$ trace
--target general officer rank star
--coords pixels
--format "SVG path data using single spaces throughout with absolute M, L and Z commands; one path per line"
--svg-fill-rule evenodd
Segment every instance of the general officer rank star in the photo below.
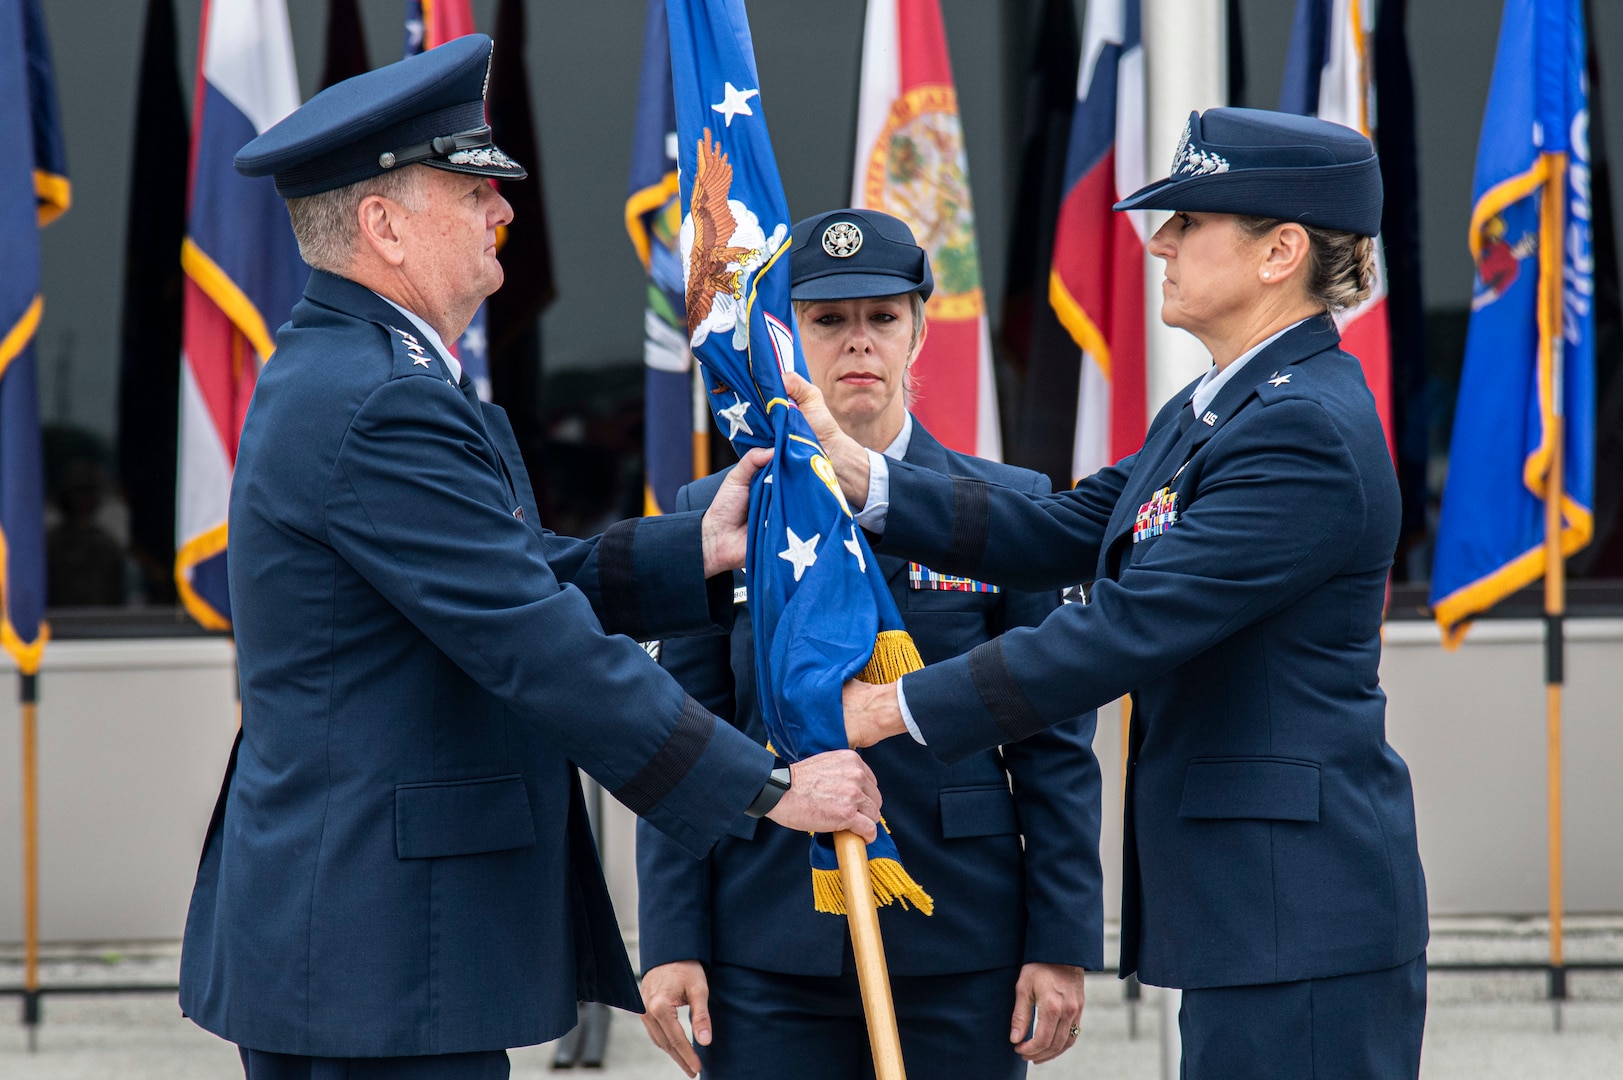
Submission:
M 1169 487 L 1163 487 L 1154 494 L 1151 499 L 1142 505 L 1136 515 L 1132 537 L 1133 543 L 1159 536 L 1178 522 L 1179 516 L 1177 508 L 1178 494 Z

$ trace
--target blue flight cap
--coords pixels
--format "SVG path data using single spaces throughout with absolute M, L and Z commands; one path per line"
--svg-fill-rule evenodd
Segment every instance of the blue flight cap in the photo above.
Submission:
M 1245 108 L 1217 108 L 1191 113 L 1167 178 L 1148 185 L 1114 205 L 1116 211 L 1142 208 L 1225 213 L 1264 217 L 1373 237 L 1379 232 L 1382 206 L 1382 184 L 1376 155 L 1367 137 L 1347 127 L 1311 117 Z
M 246 176 L 273 175 L 278 194 L 285 198 L 303 197 L 342 187 L 414 163 L 451 171 L 515 180 L 527 177 L 527 171 L 492 144 L 484 103 L 492 46 L 490 37 L 473 33 L 406 59 L 337 83 L 320 93 L 239 150 L 233 159 L 237 171 Z
M 848 208 L 827 212 L 804 219 L 793 227 L 790 255 L 792 301 L 833 300 L 881 297 L 916 291 L 927 301 L 934 287 L 927 253 L 916 244 L 908 224 L 893 216 L 873 210 Z

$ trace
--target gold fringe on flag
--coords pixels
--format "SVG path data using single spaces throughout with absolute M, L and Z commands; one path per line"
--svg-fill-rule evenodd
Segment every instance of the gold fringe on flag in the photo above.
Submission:
M 878 633 L 872 655 L 867 665 L 855 676 L 857 680 L 872 684 L 883 684 L 896 681 L 906 674 L 923 668 L 924 664 L 910 635 L 905 630 L 886 630 Z
M 933 915 L 934 905 L 933 898 L 916 883 L 896 860 L 886 858 L 869 860 L 869 877 L 876 906 L 885 906 L 899 901 L 905 909 L 911 905 L 926 915 Z M 812 868 L 814 907 L 820 913 L 846 915 L 845 892 L 839 871 Z

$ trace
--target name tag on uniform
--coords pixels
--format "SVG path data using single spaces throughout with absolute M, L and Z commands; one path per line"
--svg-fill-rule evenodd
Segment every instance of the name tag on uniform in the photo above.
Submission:
M 914 562 L 909 562 L 909 587 L 918 590 L 931 590 L 976 593 L 1000 593 L 1000 587 L 968 578 L 942 574 Z
M 1179 516 L 1177 508 L 1178 494 L 1169 487 L 1163 487 L 1154 494 L 1150 500 L 1143 504 L 1137 512 L 1132 537 L 1134 543 L 1162 535 L 1165 531 L 1177 523 Z

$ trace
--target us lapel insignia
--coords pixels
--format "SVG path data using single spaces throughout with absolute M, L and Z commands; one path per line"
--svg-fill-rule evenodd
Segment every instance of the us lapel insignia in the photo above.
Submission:
M 1139 508 L 1134 523 L 1132 539 L 1135 544 L 1161 535 L 1169 528 L 1176 524 L 1179 518 L 1177 507 L 1178 493 L 1168 486 L 1159 490 Z
M 1219 417 L 1212 411 L 1207 411 L 1201 419 L 1204 424 L 1208 426 L 1214 426 Z

